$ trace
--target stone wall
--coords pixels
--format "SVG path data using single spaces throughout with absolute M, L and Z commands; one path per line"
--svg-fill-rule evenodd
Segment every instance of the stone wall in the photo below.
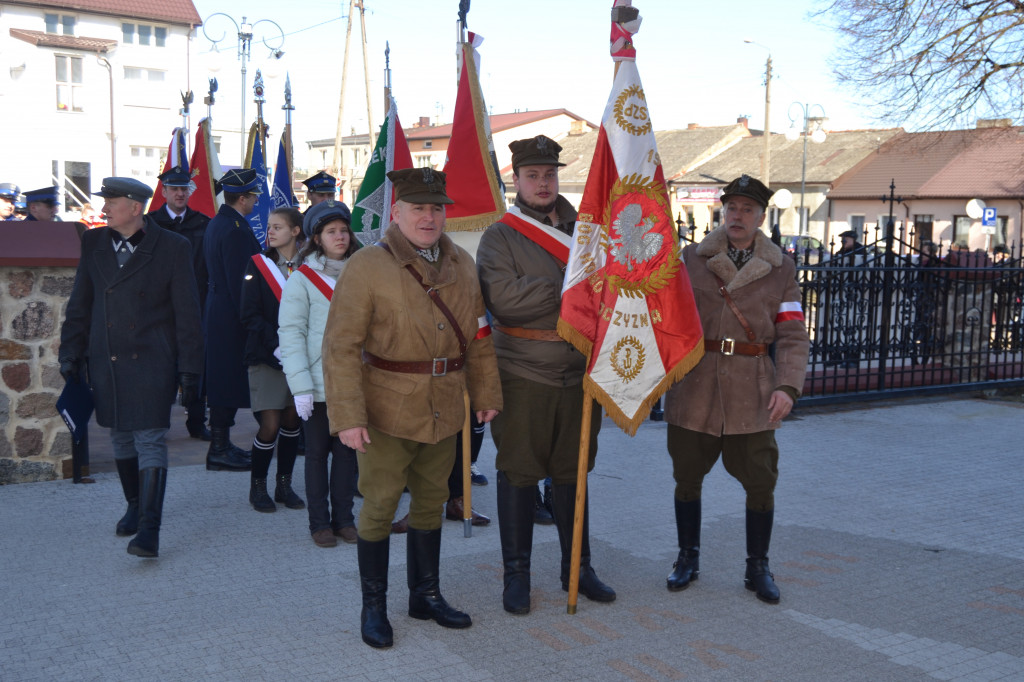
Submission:
M 74 282 L 75 267 L 38 267 L 0 266 L 0 484 L 47 480 L 70 476 L 71 440 L 69 431 L 55 409 L 55 403 L 64 384 L 57 361 L 60 330 L 66 304 Z

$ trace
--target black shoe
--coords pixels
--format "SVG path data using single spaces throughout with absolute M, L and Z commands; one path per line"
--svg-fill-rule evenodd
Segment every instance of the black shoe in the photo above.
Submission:
M 504 570 L 503 608 L 507 612 L 520 615 L 530 613 L 530 574 L 534 518 L 533 518 L 536 489 L 512 486 L 503 472 L 499 471 L 497 475 L 497 499 L 498 519 Z
M 745 586 L 748 590 L 755 591 L 757 598 L 767 603 L 776 604 L 780 599 L 780 594 L 769 568 L 767 552 L 769 548 L 773 523 L 773 511 L 763 512 L 757 512 L 746 509 L 747 563 L 744 581 Z
M 197 426 L 186 424 L 190 438 L 196 439 L 208 442 L 212 441 L 212 434 L 205 424 L 200 424 Z
M 362 594 L 361 635 L 364 642 L 373 648 L 390 648 L 393 644 L 393 630 L 387 618 L 386 601 L 388 583 L 389 537 L 375 543 L 357 538 L 357 552 Z
M 561 582 L 563 591 L 568 591 L 571 566 L 571 552 L 575 512 L 576 484 L 562 484 L 553 486 L 553 511 L 562 551 L 561 572 Z M 584 502 L 583 528 L 580 561 L 579 593 L 592 601 L 610 603 L 616 599 L 616 592 L 600 580 L 591 566 L 591 555 L 589 541 L 589 493 Z
M 698 580 L 699 574 L 699 555 L 701 516 L 701 499 L 684 502 L 675 499 L 675 515 L 676 519 L 679 553 L 676 561 L 673 565 L 673 570 L 667 579 L 667 587 L 669 591 L 680 591 L 686 589 L 692 581 Z
M 230 432 L 229 428 L 214 427 L 211 431 L 212 438 L 206 459 L 206 470 L 217 471 L 223 470 L 232 471 L 250 471 L 252 467 L 250 454 L 233 445 L 230 441 Z
M 292 476 L 289 474 L 278 474 L 276 478 L 276 485 L 274 497 L 274 501 L 284 504 L 289 509 L 303 509 L 307 506 L 302 498 L 295 493 L 291 486 Z
M 254 509 L 259 512 L 268 513 L 276 512 L 276 506 L 273 500 L 269 496 L 267 488 L 267 478 L 260 479 L 252 478 L 249 496 L 249 500 Z
M 425 531 L 410 528 L 407 535 L 407 572 L 409 591 L 409 616 L 421 620 L 433 620 L 443 627 L 459 629 L 471 627 L 472 623 L 470 616 L 450 606 L 439 591 L 439 568 L 441 529 Z
M 139 519 L 139 481 L 138 458 L 134 457 L 130 459 L 114 459 L 125 498 L 128 504 L 126 512 L 116 525 L 115 531 L 117 536 L 131 536 L 137 534 Z
M 129 543 L 127 547 L 127 553 L 141 557 L 157 557 L 159 549 L 159 533 L 162 515 L 162 509 L 166 484 L 167 468 L 144 468 L 140 472 L 140 513 L 139 528 L 136 535 Z

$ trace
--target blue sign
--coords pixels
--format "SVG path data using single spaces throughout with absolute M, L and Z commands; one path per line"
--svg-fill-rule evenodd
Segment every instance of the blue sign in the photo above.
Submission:
M 995 227 L 997 214 L 996 209 L 992 207 L 987 207 L 983 209 L 982 224 L 983 227 Z

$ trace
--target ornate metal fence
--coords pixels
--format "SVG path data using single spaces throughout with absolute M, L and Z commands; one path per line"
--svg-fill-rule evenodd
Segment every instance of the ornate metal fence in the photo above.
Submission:
M 1024 267 L 1019 252 L 1006 254 L 1006 259 L 995 263 L 986 254 L 957 251 L 945 256 L 924 254 L 892 238 L 848 253 L 819 253 L 810 259 L 815 265 L 802 264 L 798 253 L 797 271 L 811 345 L 808 373 L 802 402 L 835 402 L 903 394 L 968 390 L 1024 384 Z

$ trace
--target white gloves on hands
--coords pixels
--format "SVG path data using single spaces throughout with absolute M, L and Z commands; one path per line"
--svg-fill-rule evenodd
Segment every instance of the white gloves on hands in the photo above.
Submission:
M 314 402 L 312 394 L 294 395 L 294 402 L 298 416 L 304 421 L 307 421 L 313 412 L 313 406 Z

